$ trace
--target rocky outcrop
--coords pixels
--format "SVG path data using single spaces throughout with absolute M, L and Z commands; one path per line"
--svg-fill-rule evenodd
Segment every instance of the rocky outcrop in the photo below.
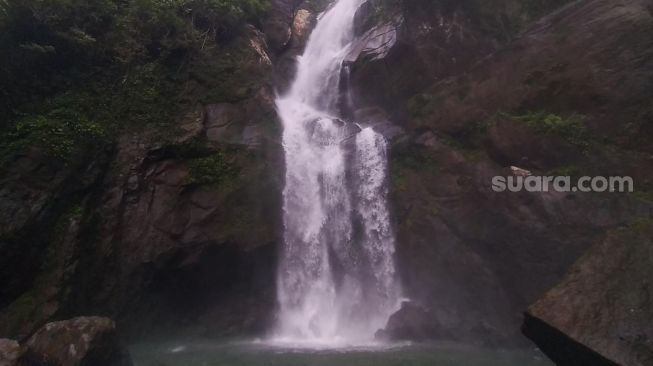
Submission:
M 237 104 L 231 103 L 210 104 L 205 107 L 205 121 L 204 134 L 209 145 L 215 147 L 227 144 L 244 146 L 249 149 L 258 150 L 264 149 L 270 143 L 278 143 L 275 136 L 271 135 L 270 129 L 275 128 L 269 123 L 274 119 L 274 115 L 270 115 L 274 101 L 274 96 L 269 87 L 263 87 L 257 91 L 255 98 L 246 102 Z M 251 116 L 263 116 L 268 118 L 251 118 Z
M 385 328 L 376 332 L 376 339 L 397 341 L 408 340 L 414 340 L 421 341 L 431 339 L 438 337 L 438 333 L 442 328 L 433 325 L 432 316 L 429 311 L 417 304 L 406 301 L 402 303 L 400 310 L 393 314 L 389 319 Z
M 523 330 L 526 335 L 537 343 L 543 351 L 559 365 L 604 365 L 643 366 L 653 364 L 653 297 L 653 282 L 653 265 L 653 226 L 649 220 L 643 220 L 631 226 L 612 231 L 604 241 L 598 244 L 578 261 L 564 279 L 541 299 L 529 308 Z
M 0 209 L 5 215 L 0 222 L 5 223 L 0 231 L 0 279 L 3 284 L 0 294 L 0 332 L 1 336 L 24 337 L 43 324 L 61 308 L 61 300 L 58 295 L 74 272 L 79 249 L 76 238 L 79 228 L 79 215 L 89 193 L 95 189 L 101 180 L 110 155 L 91 156 L 76 164 L 65 164 L 48 157 L 37 149 L 32 149 L 25 154 L 16 157 L 15 163 L 3 173 L 0 204 Z
M 358 11 L 356 28 L 359 36 L 349 60 L 352 68 L 352 93 L 356 105 L 363 107 L 382 105 L 401 123 L 402 101 L 425 90 L 439 80 L 464 72 L 481 59 L 498 50 L 517 35 L 519 31 L 540 15 L 558 7 L 569 0 L 562 0 L 542 2 L 536 0 L 530 2 L 509 0 L 487 1 L 428 1 L 424 0 L 387 2 L 375 0 L 370 0 Z
M 115 325 L 111 319 L 99 317 L 79 317 L 68 320 L 48 323 L 36 332 L 21 345 L 16 341 L 5 339 L 0 339 L 0 365 L 6 366 L 131 366 L 132 362 L 128 352 L 121 343 L 116 332 Z
M 86 366 L 131 366 L 132 362 L 127 351 L 120 344 L 115 329 L 115 324 L 110 319 L 97 317 L 78 317 L 70 320 L 48 323 L 27 340 L 23 346 L 25 349 L 19 361 L 19 365 Z
M 207 335 L 221 335 L 257 331 L 265 328 L 273 312 L 275 300 L 275 260 L 279 226 L 280 163 L 279 130 L 273 103 L 271 52 L 267 49 L 264 33 L 248 26 L 227 48 L 206 47 L 193 59 L 192 74 L 185 82 L 178 100 L 180 112 L 165 126 L 140 126 L 117 136 L 113 150 L 100 157 L 90 156 L 80 164 L 65 165 L 40 156 L 37 151 L 18 158 L 10 173 L 2 176 L 2 196 L 0 211 L 6 213 L 2 223 L 0 280 L 7 284 L 0 291 L 0 335 L 23 340 L 52 318 L 66 318 L 89 313 L 111 316 L 126 334 L 155 336 L 167 332 Z
M 351 63 L 361 59 L 372 61 L 380 60 L 386 58 L 398 41 L 398 30 L 401 25 L 402 19 L 398 18 L 389 20 L 385 23 L 378 26 L 375 26 L 359 37 L 346 57 L 345 62 Z
M 0 339 L 0 365 L 5 366 L 13 366 L 17 364 L 18 359 L 22 353 L 22 349 L 17 341 L 6 339 Z
M 271 11 L 263 23 L 263 31 L 265 32 L 268 44 L 274 52 L 279 53 L 289 44 L 294 33 L 293 24 L 302 4 L 306 1 L 303 0 L 273 0 L 271 6 Z
M 273 105 L 271 86 L 262 79 L 256 79 L 243 99 L 207 104 L 197 112 L 195 134 L 180 142 L 162 145 L 155 135 L 124 136 L 118 144 L 116 156 L 96 199 L 96 221 L 88 238 L 95 241 L 80 260 L 78 273 L 72 286 L 68 309 L 96 309 L 102 314 L 111 314 L 132 334 L 183 331 L 191 334 L 218 335 L 257 331 L 265 328 L 274 307 L 274 268 L 280 223 L 278 219 L 280 183 L 278 128 Z M 271 64 L 256 38 L 247 43 L 252 47 L 251 60 L 255 73 L 242 76 L 248 78 L 270 72 Z
M 280 53 L 275 61 L 275 69 L 273 74 L 275 87 L 278 93 L 283 94 L 289 86 L 295 75 L 297 58 L 303 51 L 312 29 L 315 25 L 317 16 L 322 10 L 328 6 L 328 2 L 321 1 L 303 2 L 297 7 L 289 24 L 290 37 L 282 53 Z
M 396 44 L 380 61 L 361 58 L 354 62 L 351 78 L 358 103 L 369 103 L 384 110 L 405 133 L 393 143 L 391 167 L 392 192 L 398 237 L 398 259 L 406 296 L 423 307 L 430 314 L 420 328 L 433 329 L 432 338 L 488 343 L 518 344 L 521 312 L 561 280 L 571 265 L 610 231 L 651 215 L 652 205 L 646 197 L 653 170 L 649 144 L 638 142 L 648 123 L 646 100 L 652 92 L 640 75 L 649 74 L 653 64 L 651 45 L 653 21 L 646 1 L 596 1 L 578 1 L 539 21 L 505 46 L 491 42 L 472 50 L 465 35 L 473 34 L 473 28 L 456 28 L 447 41 L 445 27 L 413 34 L 445 37 L 437 41 L 417 44 L 442 46 L 438 54 L 418 53 L 400 27 Z M 639 194 L 586 194 L 551 192 L 494 193 L 491 182 L 494 176 L 520 175 L 522 170 L 534 175 L 631 175 L 639 185 Z M 420 16 L 403 9 L 403 26 L 425 25 Z M 460 17 L 445 17 L 442 24 L 472 25 Z M 439 63 L 448 52 L 455 52 L 456 63 Z M 621 122 L 627 117 L 634 129 L 625 131 Z M 488 37 L 477 37 L 473 42 L 489 42 Z M 626 47 L 628 52 L 615 53 Z

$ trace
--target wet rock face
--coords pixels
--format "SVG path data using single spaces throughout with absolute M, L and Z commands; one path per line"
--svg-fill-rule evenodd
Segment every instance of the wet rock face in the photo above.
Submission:
M 91 275 L 75 277 L 69 306 L 73 309 L 101 309 L 103 313 L 114 314 L 131 334 L 146 334 L 153 329 L 166 333 L 182 327 L 192 334 L 221 335 L 257 331 L 264 328 L 274 307 L 274 273 L 279 223 L 278 218 L 280 186 L 276 176 L 281 171 L 276 164 L 276 142 L 267 115 L 249 111 L 249 103 L 269 107 L 265 99 L 248 102 L 206 106 L 202 127 L 190 143 L 152 148 L 147 141 L 142 142 L 125 138 L 119 146 L 114 169 L 105 182 L 98 214 L 103 218 L 97 225 L 94 234 L 99 240 L 80 261 L 80 272 Z
M 465 73 L 483 58 L 502 49 L 540 17 L 572 1 L 569 0 L 541 1 L 523 1 L 507 0 L 485 1 L 466 0 L 458 1 L 427 1 L 423 0 L 386 2 L 377 0 L 370 0 L 363 5 L 356 14 L 356 27 L 358 38 L 354 48 L 358 50 L 367 49 L 357 59 L 351 58 L 353 72 L 351 81 L 353 97 L 359 106 L 384 105 L 399 123 L 405 116 L 401 101 L 428 89 L 437 81 Z
M 244 146 L 251 150 L 264 150 L 269 143 L 276 144 L 276 137 L 271 135 L 272 124 L 275 120 L 273 107 L 274 103 L 274 96 L 269 88 L 263 87 L 256 92 L 256 97 L 243 103 L 223 103 L 206 105 L 204 114 L 205 118 L 204 134 L 209 146 L 218 147 L 225 144 Z M 256 115 L 260 118 L 251 118 Z
M 317 16 L 321 10 L 325 8 L 328 4 L 323 1 L 318 1 L 314 2 L 302 2 L 303 6 L 297 7 L 290 24 L 290 37 L 283 51 L 279 53 L 274 65 L 275 69 L 273 74 L 275 90 L 280 94 L 285 93 L 290 85 L 295 75 L 297 66 L 297 57 L 301 55 L 312 30 L 316 23 Z
M 48 157 L 36 149 L 32 149 L 19 156 L 15 156 L 12 162 L 1 172 L 0 185 L 0 252 L 0 282 L 4 283 L 0 291 L 0 307 L 7 304 L 7 301 L 23 291 L 28 287 L 38 268 L 38 262 L 33 260 L 34 256 L 42 256 L 42 250 L 49 239 L 43 236 L 43 230 L 34 229 L 47 227 L 53 224 L 53 216 L 64 210 L 69 203 L 58 198 L 63 196 L 74 197 L 79 192 L 83 192 L 93 185 L 99 174 L 102 163 L 99 158 L 95 163 L 85 162 L 75 166 L 67 166 Z M 22 240 L 16 239 L 23 236 Z
M 276 247 L 280 226 L 280 196 L 283 172 L 279 130 L 274 107 L 274 94 L 268 78 L 272 71 L 271 56 L 261 32 L 249 26 L 242 38 L 236 39 L 229 52 L 238 56 L 230 85 L 224 85 L 224 70 L 214 68 L 228 52 L 215 53 L 210 47 L 195 62 L 194 75 L 187 85 L 184 105 L 178 116 L 171 116 L 170 127 L 145 126 L 118 137 L 111 155 L 63 169 L 50 161 L 34 156 L 15 166 L 15 172 L 2 178 L 2 196 L 0 211 L 19 213 L 14 227 L 3 227 L 12 220 L 2 220 L 0 270 L 0 335 L 20 339 L 27 337 L 49 320 L 91 313 L 109 315 L 119 324 L 121 331 L 140 338 L 164 334 L 229 335 L 263 331 L 274 312 Z
M 349 59 L 352 66 L 352 93 L 358 106 L 386 105 L 392 115 L 396 115 L 400 106 L 397 102 L 426 88 L 438 79 L 450 76 L 463 71 L 484 56 L 494 51 L 512 35 L 506 26 L 495 20 L 493 16 L 510 18 L 509 1 L 499 1 L 487 6 L 492 10 L 485 9 L 485 4 L 469 2 L 458 2 L 402 1 L 390 3 L 372 0 L 362 6 L 356 16 L 356 30 L 359 35 Z M 491 19 L 485 19 L 482 10 L 492 14 Z
M 271 14 L 268 16 L 263 25 L 263 29 L 266 35 L 267 41 L 270 47 L 277 52 L 281 51 L 288 43 L 290 41 L 291 35 L 293 19 L 297 7 L 301 1 L 293 0 L 272 0 Z
M 599 243 L 577 262 L 564 279 L 541 299 L 529 308 L 523 330 L 526 335 L 537 343 L 558 365 L 567 366 L 582 364 L 640 366 L 653 364 L 653 304 L 651 296 L 653 292 L 653 225 L 648 219 L 627 227 L 613 230 L 603 242 Z M 578 361 L 591 359 L 598 360 L 591 363 Z
M 76 210 L 99 182 L 110 158 L 108 153 L 71 164 L 65 164 L 49 157 L 38 149 L 30 149 L 25 154 L 15 157 L 15 161 L 4 170 L 0 179 L 0 241 L 0 280 L 3 284 L 0 290 L 0 336 L 16 338 L 25 337 L 42 324 L 59 309 L 61 299 L 57 295 L 66 279 L 74 272 L 77 249 L 76 235 L 79 224 Z M 34 308 L 36 304 L 42 305 L 38 310 Z
M 286 52 L 292 48 L 302 47 L 310 33 L 310 29 L 312 24 L 314 13 L 326 7 L 328 2 L 321 0 L 309 2 L 305 0 L 272 0 L 270 13 L 262 25 L 263 31 L 266 35 L 268 45 L 274 54 L 279 55 Z
M 534 175 L 628 175 L 645 185 L 651 180 L 650 144 L 641 143 L 638 134 L 623 133 L 622 114 L 634 117 L 634 125 L 647 126 L 645 99 L 650 97 L 651 90 L 639 75 L 649 74 L 653 64 L 650 49 L 653 21 L 646 1 L 622 1 L 618 7 L 611 1 L 579 1 L 541 20 L 498 51 L 484 55 L 463 52 L 469 44 L 460 45 L 474 29 L 451 33 L 451 40 L 442 39 L 427 44 L 444 47 L 440 54 L 429 54 L 407 41 L 400 28 L 398 40 L 382 61 L 359 58 L 352 67 L 352 84 L 360 89 L 358 102 L 386 110 L 392 121 L 403 128 L 403 135 L 393 143 L 391 173 L 394 217 L 397 223 L 398 261 L 406 296 L 425 308 L 438 337 L 474 342 L 521 344 L 519 329 L 523 310 L 558 283 L 577 259 L 596 242 L 601 242 L 608 231 L 651 215 L 651 202 L 625 194 L 522 193 L 493 192 L 491 181 L 494 176 L 520 175 L 527 171 Z M 573 129 L 553 133 L 532 121 L 525 122 L 508 116 L 521 116 L 538 110 L 557 116 L 583 115 L 586 140 L 575 138 Z M 459 62 L 437 69 L 448 51 L 456 52 Z M 404 11 L 404 24 L 421 24 L 422 17 Z M 626 47 L 630 50 L 615 58 L 615 51 Z M 442 79 L 424 82 L 426 74 Z M 627 47 L 616 40 L 630 39 Z M 457 24 L 468 25 L 459 16 Z M 389 85 L 378 84 L 398 78 Z M 598 141 L 610 140 L 609 147 Z
M 107 318 L 95 317 L 78 317 L 70 320 L 48 323 L 24 343 L 25 352 L 20 358 L 20 365 L 82 366 L 131 366 L 132 362 L 127 351 L 120 345 L 113 321 Z
M 362 58 L 372 61 L 379 60 L 386 58 L 397 43 L 398 31 L 401 24 L 401 19 L 388 20 L 385 24 L 374 27 L 359 37 L 346 57 L 345 62 L 353 63 Z
M 442 328 L 437 326 L 434 321 L 433 316 L 429 311 L 417 304 L 406 301 L 402 303 L 400 310 L 393 314 L 390 318 L 385 328 L 377 332 L 376 337 L 377 339 L 397 341 L 408 340 L 416 340 L 418 341 L 432 339 L 445 338 L 440 333 Z
M 23 351 L 17 341 L 6 339 L 0 339 L 0 365 L 5 366 L 15 366 L 17 361 Z

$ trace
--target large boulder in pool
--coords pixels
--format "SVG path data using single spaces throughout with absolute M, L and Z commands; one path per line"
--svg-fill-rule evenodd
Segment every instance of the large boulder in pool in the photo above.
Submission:
M 400 340 L 412 340 L 419 341 L 429 339 L 438 338 L 439 334 L 439 328 L 434 323 L 432 314 L 426 309 L 416 303 L 408 301 L 404 301 L 399 311 L 395 312 L 389 319 L 385 329 L 379 330 L 376 334 L 376 339 L 397 341 Z
M 523 329 L 524 334 L 530 338 L 559 366 L 589 365 L 594 366 L 648 366 L 653 364 L 653 221 L 644 219 L 635 224 L 613 230 L 574 265 L 565 278 L 541 299 L 531 306 L 526 314 Z
M 20 359 L 19 365 L 30 366 L 34 365 L 45 366 L 131 366 L 132 362 L 126 349 L 121 346 L 116 331 L 115 324 L 111 319 L 100 317 L 79 317 L 74 319 L 49 323 L 44 326 L 28 339 L 24 346 L 25 352 Z
M 21 348 L 18 342 L 13 340 L 5 339 L 0 339 L 0 366 L 14 366 L 20 356 L 21 352 Z

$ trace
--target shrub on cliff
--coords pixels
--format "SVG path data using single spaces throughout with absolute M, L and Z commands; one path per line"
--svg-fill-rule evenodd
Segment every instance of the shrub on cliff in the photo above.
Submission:
M 4 130 L 0 142 L 0 149 L 6 157 L 11 151 L 29 145 L 37 145 L 57 158 L 68 159 L 79 145 L 102 146 L 93 142 L 101 135 L 103 142 L 110 142 L 112 130 L 154 123 L 162 124 L 172 117 L 179 93 L 186 77 L 184 71 L 194 57 L 209 48 L 221 48 L 238 36 L 246 23 L 257 24 L 268 7 L 268 0 L 0 0 L 0 129 Z M 79 132 L 93 130 L 93 136 Z M 88 139 L 91 144 L 81 144 Z

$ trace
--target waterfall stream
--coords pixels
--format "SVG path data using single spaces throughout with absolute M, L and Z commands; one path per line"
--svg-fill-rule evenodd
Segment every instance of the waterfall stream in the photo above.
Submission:
M 320 18 L 298 63 L 297 75 L 287 94 L 278 98 L 276 104 L 284 128 L 283 137 L 286 167 L 286 180 L 283 194 L 284 214 L 284 243 L 278 270 L 278 300 L 280 306 L 275 334 L 276 339 L 298 342 L 333 343 L 371 340 L 378 329 L 383 328 L 389 316 L 398 307 L 400 290 L 396 277 L 394 261 L 394 239 L 387 206 L 387 145 L 384 137 L 370 127 L 344 121 L 339 118 L 338 104 L 343 63 L 354 37 L 353 25 L 355 12 L 365 0 L 337 0 Z

